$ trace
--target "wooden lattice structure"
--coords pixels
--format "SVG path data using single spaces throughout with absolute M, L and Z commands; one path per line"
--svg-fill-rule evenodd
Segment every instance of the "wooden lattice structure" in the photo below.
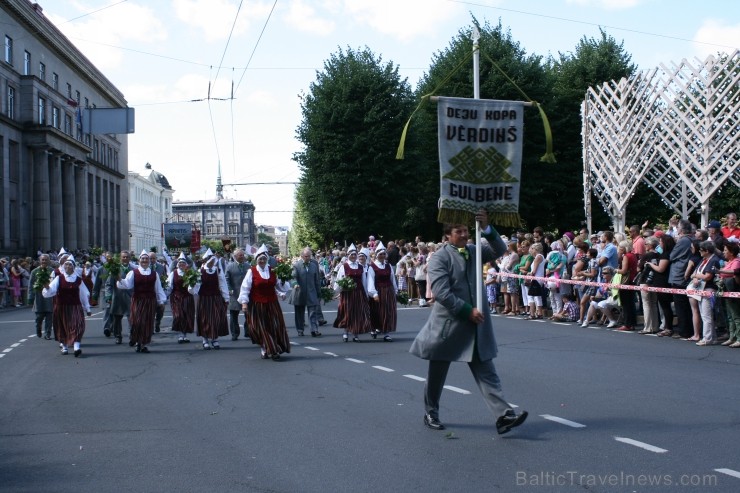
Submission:
M 687 61 L 640 73 L 629 79 L 608 82 L 596 88 L 589 88 L 582 107 L 584 159 L 584 200 L 589 229 L 591 220 L 591 192 L 595 195 L 611 217 L 616 231 L 624 231 L 628 203 L 640 182 L 644 182 L 683 218 L 699 209 L 702 226 L 706 226 L 709 215 L 709 199 L 726 183 L 740 184 L 738 165 L 740 161 L 740 54 L 737 50 L 730 55 L 710 56 L 704 61 L 697 60 L 692 64 Z

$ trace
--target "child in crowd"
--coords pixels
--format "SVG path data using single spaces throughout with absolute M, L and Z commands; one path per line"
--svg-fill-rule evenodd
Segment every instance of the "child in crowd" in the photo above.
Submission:
M 551 317 L 552 320 L 566 322 L 575 322 L 580 320 L 580 310 L 579 305 L 575 302 L 575 298 L 573 294 L 562 294 L 563 307 L 562 310 Z

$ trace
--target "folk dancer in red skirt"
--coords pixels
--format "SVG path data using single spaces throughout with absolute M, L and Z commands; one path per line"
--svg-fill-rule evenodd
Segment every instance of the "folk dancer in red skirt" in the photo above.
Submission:
M 118 281 L 116 286 L 120 289 L 128 289 L 132 290 L 130 313 L 130 335 L 129 346 L 136 346 L 136 352 L 149 353 L 148 346 L 151 342 L 154 328 L 154 321 L 157 305 L 163 305 L 166 301 L 166 295 L 162 287 L 158 274 L 150 267 L 150 260 L 147 250 L 142 250 L 139 259 L 139 266 L 129 271 L 125 278 Z
M 368 274 L 368 295 L 370 299 L 370 310 L 372 331 L 371 336 L 375 339 L 378 333 L 384 334 L 383 340 L 391 343 L 393 339 L 388 333 L 396 331 L 397 321 L 397 307 L 396 296 L 398 289 L 395 276 L 392 267 L 386 262 L 387 252 L 381 241 L 376 248 L 374 261 L 370 263 Z
M 353 243 L 347 250 L 347 261 L 340 266 L 337 275 L 334 290 L 340 292 L 340 301 L 338 307 L 337 317 L 334 322 L 333 327 L 344 329 L 343 341 L 348 342 L 350 333 L 354 342 L 360 342 L 359 335 L 371 332 L 370 313 L 370 308 L 367 294 L 366 279 L 364 268 L 358 261 L 358 251 Z M 352 278 L 356 284 L 352 290 L 343 290 L 338 282 L 347 277 Z
M 198 295 L 197 312 L 198 335 L 202 338 L 203 350 L 220 349 L 218 337 L 230 335 L 227 320 L 227 310 L 229 299 L 228 289 L 224 273 L 219 266 L 218 259 L 209 248 L 203 257 L 204 262 L 201 268 L 201 282 L 188 290 L 191 294 Z
M 51 281 L 42 291 L 42 296 L 46 298 L 54 298 L 53 319 L 55 338 L 60 344 L 62 355 L 68 355 L 68 345 L 73 345 L 75 358 L 82 354 L 80 343 L 85 331 L 85 312 L 90 317 L 89 292 L 82 279 L 76 272 L 76 264 L 73 256 L 69 255 L 64 262 L 61 269 L 61 274 L 54 277 Z
M 185 255 L 181 252 L 176 264 L 176 268 L 172 270 L 168 276 L 168 288 L 173 319 L 172 326 L 172 331 L 180 333 L 178 337 L 178 344 L 189 343 L 188 334 L 194 333 L 195 321 L 195 303 L 194 296 L 188 292 L 188 287 L 184 283 L 183 276 L 191 270 L 190 266 Z
M 282 353 L 290 353 L 290 343 L 282 311 L 278 301 L 278 296 L 282 299 L 286 299 L 286 293 L 290 288 L 289 284 L 278 280 L 276 274 L 268 265 L 268 251 L 264 243 L 255 254 L 256 264 L 249 269 L 241 285 L 238 301 L 242 305 L 242 309 L 246 314 L 250 336 L 255 343 L 260 345 L 263 359 L 279 360 Z

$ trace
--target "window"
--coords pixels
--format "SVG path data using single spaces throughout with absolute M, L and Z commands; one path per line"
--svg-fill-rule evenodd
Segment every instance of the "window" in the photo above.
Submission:
M 15 89 L 11 86 L 7 86 L 6 112 L 7 116 L 12 119 L 14 119 L 15 95 Z
M 57 129 L 61 128 L 60 127 L 60 121 L 59 114 L 60 116 L 59 108 L 55 106 L 52 106 L 52 126 Z
M 28 51 L 24 51 L 24 75 L 31 75 L 31 55 Z
M 67 95 L 68 99 L 71 99 L 72 97 L 72 88 L 70 83 L 68 83 L 66 84 L 67 88 Z
M 44 98 L 40 97 L 38 99 L 38 122 L 41 126 L 46 124 L 46 101 Z
M 40 61 L 39 66 L 39 77 L 42 81 L 46 81 L 46 68 L 44 63 Z
M 6 35 L 5 38 L 5 62 L 11 65 L 13 64 L 13 39 Z
M 65 112 L 64 119 L 64 133 L 71 135 L 72 133 L 72 119 L 70 115 L 66 113 Z
M 59 89 L 59 77 L 57 73 L 53 73 L 52 76 L 52 86 L 54 90 L 58 91 Z
M 80 91 L 75 91 L 75 99 L 79 105 L 81 101 L 81 98 Z
M 89 100 L 86 96 L 84 99 L 84 107 L 87 108 L 89 107 Z
M 93 158 L 94 160 L 99 162 L 100 160 L 99 156 L 100 152 L 100 143 L 98 139 L 94 139 L 93 152 Z

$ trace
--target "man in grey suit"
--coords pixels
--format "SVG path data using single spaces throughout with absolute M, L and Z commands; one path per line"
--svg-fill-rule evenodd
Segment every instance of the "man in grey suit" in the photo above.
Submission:
M 299 336 L 303 336 L 305 320 L 305 310 L 308 306 L 309 322 L 312 337 L 317 337 L 321 335 L 318 329 L 318 315 L 317 311 L 320 301 L 320 275 L 318 263 L 312 260 L 312 251 L 308 246 L 301 252 L 301 259 L 293 265 L 293 276 L 297 284 L 297 290 L 294 294 L 293 302 L 295 310 L 295 325 Z
M 247 262 L 244 250 L 239 248 L 234 251 L 234 261 L 227 266 L 225 272 L 225 276 L 230 298 L 228 307 L 230 314 L 230 330 L 232 341 L 236 341 L 240 334 L 239 315 L 242 311 L 242 305 L 236 300 L 239 297 L 241 285 L 250 267 L 249 261 Z M 248 334 L 247 327 L 246 314 L 245 312 L 244 331 L 244 335 L 246 338 Z
M 48 272 L 50 276 L 53 270 L 50 263 L 50 257 L 46 253 L 39 256 L 40 266 L 31 271 L 28 287 L 28 304 L 32 306 L 35 313 L 36 337 L 42 338 L 42 323 L 43 325 L 43 337 L 47 340 L 51 340 L 53 302 L 52 298 L 44 298 L 41 293 L 41 290 L 35 290 L 34 285 L 41 270 Z
M 168 273 L 164 265 L 157 261 L 157 253 L 152 251 L 148 254 L 150 258 L 150 268 L 157 273 L 158 278 L 157 280 L 161 282 L 159 278 L 166 277 Z M 161 305 L 157 304 L 155 314 L 155 327 L 154 331 L 158 333 L 161 329 L 161 322 L 163 318 L 165 309 L 164 304 Z
M 496 426 L 498 433 L 502 434 L 523 423 L 527 416 L 526 410 L 517 416 L 504 397 L 501 384 L 492 360 L 498 353 L 488 304 L 484 301 L 482 307 L 476 308 L 474 299 L 477 281 L 475 262 L 475 245 L 468 245 L 468 226 L 463 224 L 445 224 L 444 230 L 448 243 L 430 258 L 427 271 L 435 302 L 428 320 L 415 339 L 410 350 L 412 354 L 429 361 L 428 377 L 425 388 L 425 425 L 434 430 L 444 430 L 444 426 L 439 420 L 439 402 L 451 361 L 466 361 L 488 406 L 497 418 Z M 482 208 L 474 218 L 481 223 L 482 233 L 488 242 L 481 245 L 483 263 L 492 262 L 506 252 L 506 246 L 496 230 L 488 225 L 488 215 Z

